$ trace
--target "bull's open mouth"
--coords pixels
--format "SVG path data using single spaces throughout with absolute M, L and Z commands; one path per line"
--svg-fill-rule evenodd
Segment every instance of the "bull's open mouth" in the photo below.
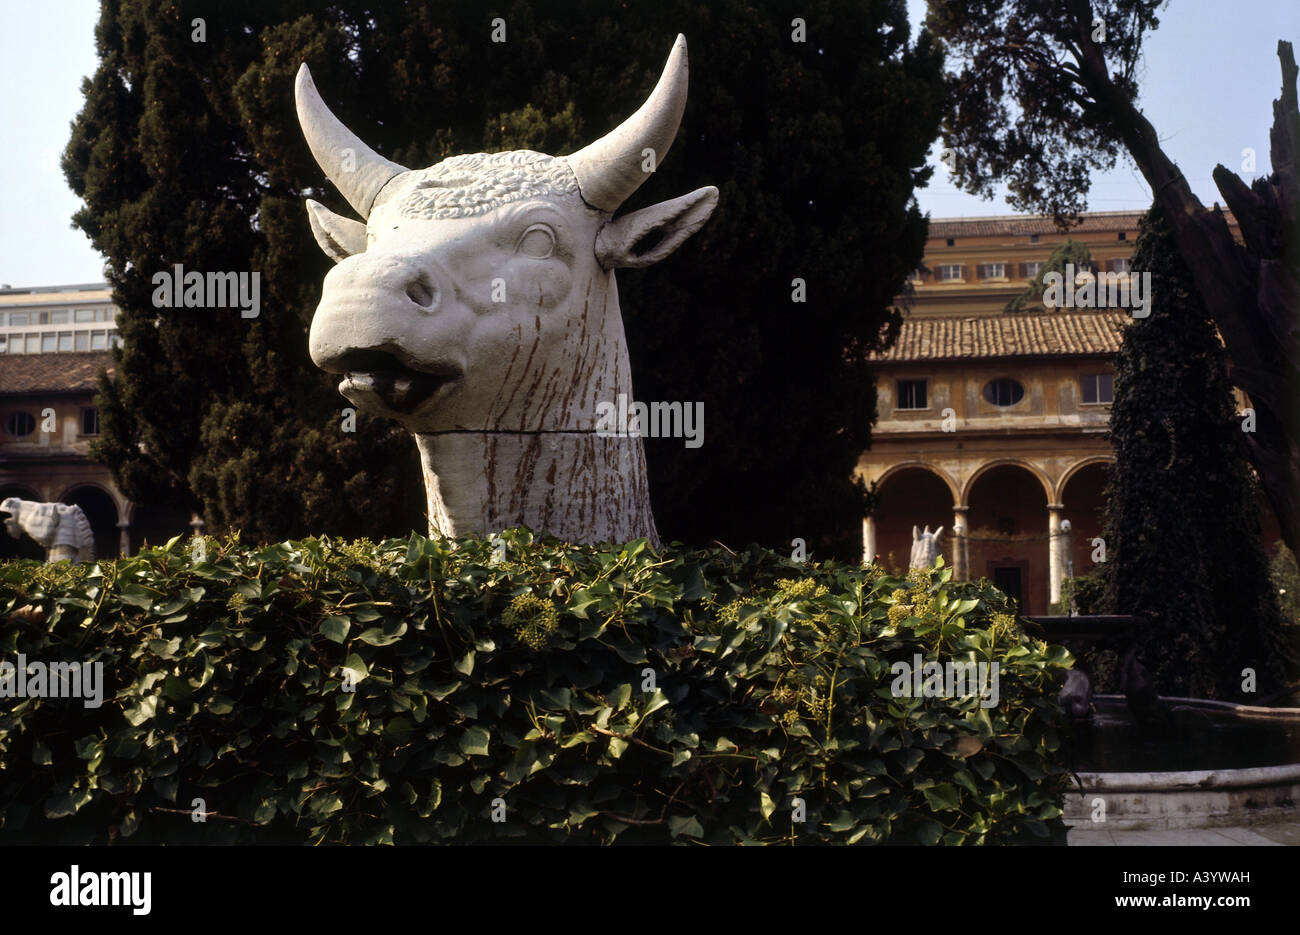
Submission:
M 397 413 L 412 413 L 445 387 L 457 382 L 461 376 L 461 370 L 451 365 L 429 365 L 427 369 L 415 370 L 405 365 L 393 355 L 383 351 L 358 351 L 347 355 L 342 363 L 347 370 L 339 386 L 339 391 L 349 399 L 360 404 L 358 397 L 370 396 L 378 399 L 385 408 Z

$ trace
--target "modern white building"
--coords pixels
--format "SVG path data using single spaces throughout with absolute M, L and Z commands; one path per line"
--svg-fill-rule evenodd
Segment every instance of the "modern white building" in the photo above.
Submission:
M 120 341 L 114 324 L 117 311 L 111 300 L 111 292 L 106 282 L 74 285 L 16 288 L 0 284 L 0 354 L 25 354 L 83 352 L 106 350 Z

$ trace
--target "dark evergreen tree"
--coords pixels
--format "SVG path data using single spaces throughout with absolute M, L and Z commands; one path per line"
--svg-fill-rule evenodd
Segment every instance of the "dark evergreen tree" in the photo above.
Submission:
M 1133 260 L 1134 272 L 1152 274 L 1150 315 L 1129 324 L 1118 358 L 1110 430 L 1117 460 L 1110 474 L 1105 537 L 1111 568 L 1109 604 L 1117 612 L 1145 616 L 1149 622 L 1139 635 L 1139 651 L 1161 694 L 1240 697 L 1245 669 L 1255 670 L 1260 693 L 1294 672 L 1295 651 L 1284 631 L 1261 539 L 1256 494 L 1226 371 L 1224 351 L 1166 223 L 1153 212 L 1143 221 Z
M 305 60 L 334 112 L 380 153 L 413 168 L 462 152 L 524 148 L 567 154 L 616 125 L 645 100 L 678 31 L 690 42 L 691 88 L 682 130 L 662 166 L 623 209 L 628 211 L 712 183 L 721 189 L 720 207 L 704 230 L 665 264 L 619 275 L 638 397 L 705 402 L 705 445 L 686 450 L 679 440 L 647 440 L 652 494 L 661 533 L 689 541 L 837 542 L 851 554 L 861 502 L 848 478 L 875 420 L 875 391 L 864 357 L 894 333 L 893 297 L 922 256 L 926 227 L 911 194 L 930 175 L 924 164 L 942 103 L 941 60 L 925 34 L 910 42 L 904 0 L 779 2 L 638 0 L 613 7 L 599 0 L 503 4 L 489 15 L 478 2 L 221 4 L 196 0 L 106 1 L 97 35 L 101 59 L 64 160 L 69 181 L 87 205 L 75 219 L 107 256 L 125 340 L 116 380 L 104 386 L 103 456 L 131 498 L 183 501 L 200 509 L 209 521 L 259 539 L 311 532 L 376 533 L 420 527 L 423 504 L 413 445 L 400 429 L 359 416 L 355 435 L 340 431 L 344 401 L 306 357 L 306 331 L 328 263 L 309 236 L 302 196 L 351 214 L 315 165 L 297 128 L 292 99 L 293 73 Z M 153 309 L 151 275 L 176 263 L 202 270 L 256 270 L 262 273 L 262 315 L 251 322 L 232 312 Z M 506 42 L 492 42 L 494 16 L 504 20 Z M 196 18 L 204 20 L 206 42 L 195 42 Z M 806 301 L 791 301 L 801 279 Z

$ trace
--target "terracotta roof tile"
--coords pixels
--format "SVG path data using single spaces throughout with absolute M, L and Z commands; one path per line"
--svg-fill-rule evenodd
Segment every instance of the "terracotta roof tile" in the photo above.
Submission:
M 97 387 L 97 377 L 100 369 L 111 369 L 111 355 L 108 351 L 96 352 L 47 353 L 41 354 L 0 354 L 0 394 L 21 394 L 49 392 L 94 391 Z
M 904 320 L 896 344 L 886 351 L 871 358 L 883 362 L 1033 356 L 1079 356 L 1113 354 L 1119 350 L 1128 313 L 1107 310 L 1092 312 L 1036 313 L 954 318 L 912 318 Z

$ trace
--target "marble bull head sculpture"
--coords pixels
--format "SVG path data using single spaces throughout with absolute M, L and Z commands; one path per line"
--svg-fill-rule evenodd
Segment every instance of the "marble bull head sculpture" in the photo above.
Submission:
M 523 151 L 458 156 L 414 171 L 382 158 L 341 124 L 323 103 L 304 64 L 295 83 L 298 116 L 313 156 L 365 223 L 336 215 L 313 200 L 306 203 L 317 242 L 338 264 L 328 273 L 310 331 L 310 354 L 318 367 L 341 376 L 340 391 L 361 410 L 400 421 L 415 437 L 424 469 L 431 533 L 446 535 L 481 534 L 520 524 L 575 542 L 658 540 L 650 505 L 641 438 L 596 433 L 598 404 L 634 394 L 614 272 L 621 267 L 646 267 L 667 256 L 704 224 L 718 202 L 713 186 L 615 218 L 614 214 L 663 158 L 676 135 L 687 97 L 686 40 L 679 35 L 651 97 L 630 117 L 604 137 L 566 157 Z

